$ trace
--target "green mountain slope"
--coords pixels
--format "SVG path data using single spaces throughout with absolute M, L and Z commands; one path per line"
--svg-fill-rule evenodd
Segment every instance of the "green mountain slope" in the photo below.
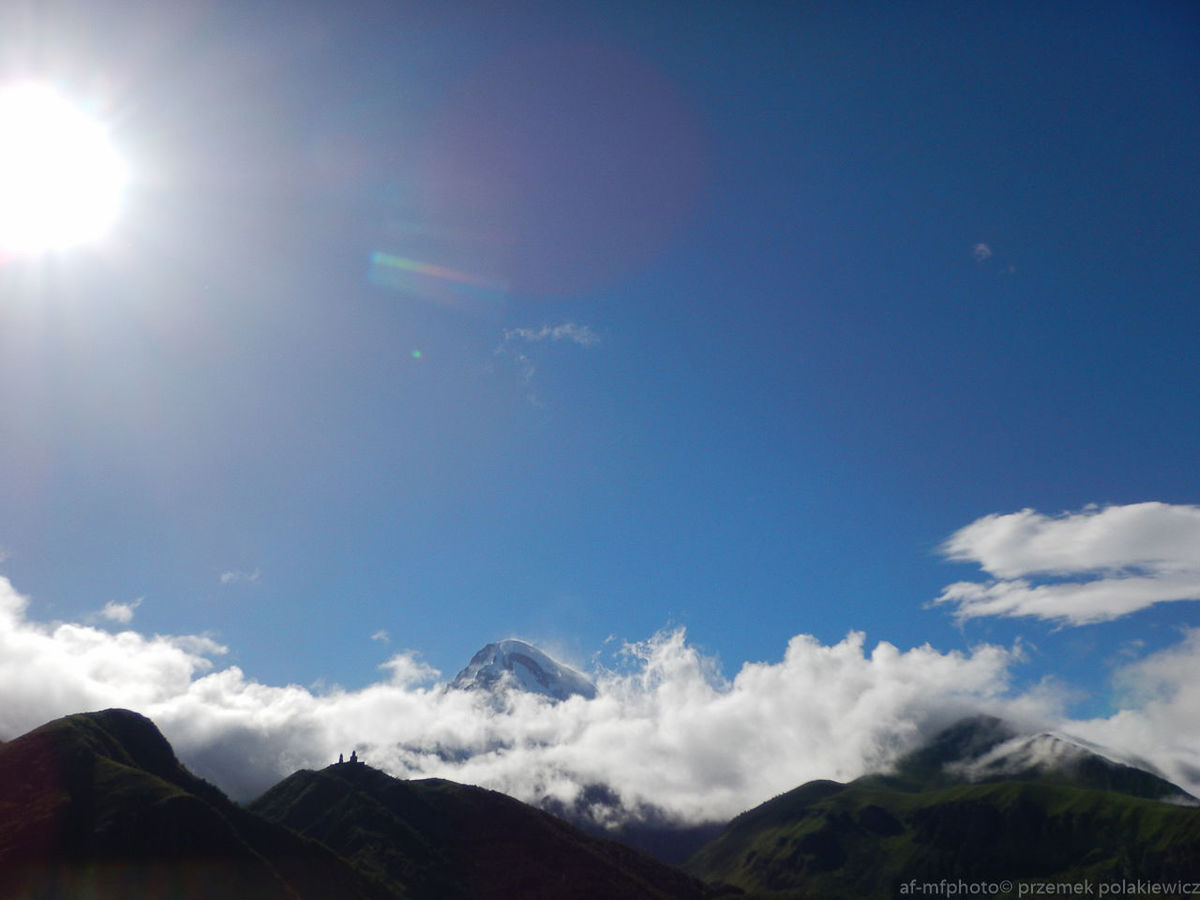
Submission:
M 321 900 L 326 897 L 381 898 L 388 895 L 326 849 L 251 814 L 232 803 L 217 789 L 182 768 L 167 741 L 149 719 L 125 710 L 109 710 L 58 719 L 0 747 L 0 897 L 133 898 L 156 896 L 203 898 L 249 897 L 287 900 Z
M 699 877 L 731 884 L 753 893 L 782 897 L 863 898 L 900 896 L 901 886 L 911 881 L 1058 881 L 1171 880 L 1200 881 L 1200 810 L 1152 798 L 1182 794 L 1179 788 L 1151 774 L 1076 751 L 1062 768 L 1026 767 L 1008 777 L 973 783 L 954 778 L 954 764 L 964 759 L 1000 759 L 993 748 L 1024 747 L 1004 733 L 985 734 L 993 723 L 975 722 L 950 730 L 902 762 L 893 775 L 864 777 L 848 784 L 826 781 L 811 782 L 736 817 L 723 834 L 700 850 L 683 868 Z
M 250 805 L 252 812 L 319 841 L 364 870 L 418 898 L 480 900 L 516 898 L 573 898 L 602 900 L 706 897 L 704 885 L 680 872 L 617 843 L 590 836 L 555 817 L 499 793 L 436 779 L 403 782 L 362 764 L 345 763 L 321 770 L 296 772 Z

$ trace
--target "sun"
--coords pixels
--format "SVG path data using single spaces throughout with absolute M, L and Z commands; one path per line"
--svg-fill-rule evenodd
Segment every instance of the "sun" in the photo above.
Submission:
M 128 177 L 126 164 L 109 139 L 103 124 L 80 110 L 48 86 L 25 84 L 0 89 L 0 254 L 32 255 L 59 250 L 100 239 L 107 233 L 117 218 Z

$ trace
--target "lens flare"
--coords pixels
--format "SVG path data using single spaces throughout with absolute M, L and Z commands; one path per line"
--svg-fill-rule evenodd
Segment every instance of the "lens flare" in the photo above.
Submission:
M 376 251 L 371 256 L 368 280 L 372 283 L 398 291 L 414 297 L 449 306 L 474 308 L 497 306 L 502 300 L 506 290 L 505 286 L 490 279 L 444 266 L 419 261 L 393 254 Z

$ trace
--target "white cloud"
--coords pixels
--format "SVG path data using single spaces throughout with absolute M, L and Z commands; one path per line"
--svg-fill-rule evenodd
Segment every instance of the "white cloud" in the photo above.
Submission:
M 1067 723 L 1064 730 L 1105 746 L 1122 749 L 1129 760 L 1139 764 L 1151 763 L 1170 780 L 1197 794 L 1200 785 L 1200 628 L 1187 628 L 1178 644 L 1152 654 L 1119 670 L 1114 680 L 1121 693 L 1121 710 L 1112 717 Z
M 509 360 L 516 370 L 522 384 L 531 387 L 537 368 L 535 362 L 521 346 L 528 344 L 568 342 L 586 348 L 600 344 L 600 337 L 588 326 L 572 322 L 553 325 L 543 325 L 538 328 L 516 328 L 504 330 L 501 342 L 494 352 L 496 357 Z M 536 406 L 544 405 L 534 390 L 529 390 L 526 395 L 529 402 Z
M 258 583 L 261 579 L 263 573 L 257 568 L 250 572 L 233 570 L 223 572 L 220 576 L 220 584 L 225 585 L 243 583 Z
M 713 661 L 688 644 L 683 631 L 665 632 L 629 647 L 598 675 L 599 696 L 553 704 L 536 695 L 511 695 L 505 704 L 488 703 L 487 696 L 432 683 L 439 674 L 409 651 L 383 662 L 384 678 L 360 690 L 318 692 L 294 685 L 274 686 L 255 681 L 237 667 L 217 668 L 212 661 L 225 649 L 203 637 L 120 634 L 73 624 L 43 625 L 26 619 L 26 601 L 0 578 L 0 738 L 10 738 L 55 716 L 110 706 L 132 707 L 157 722 L 188 766 L 243 800 L 297 768 L 322 766 L 354 747 L 370 763 L 400 776 L 438 776 L 495 788 L 534 803 L 548 797 L 569 805 L 589 783 L 610 785 L 629 809 L 648 804 L 686 820 L 727 817 L 814 777 L 850 778 L 878 765 L 956 717 L 980 709 L 1040 722 L 1055 714 L 1057 699 L 1049 694 L 1009 695 L 1008 671 L 1020 652 L 983 644 L 968 653 L 940 652 L 928 646 L 902 651 L 884 642 L 869 650 L 860 632 L 830 646 L 804 635 L 791 639 L 780 661 L 749 663 L 727 681 Z
M 1178 645 L 1121 669 L 1122 711 L 1109 719 L 1067 722 L 1062 714 L 1068 695 L 1048 685 L 1019 693 L 1010 690 L 1009 672 L 1023 659 L 1022 649 L 980 645 L 967 652 L 943 652 L 926 645 L 904 651 L 884 641 L 870 648 L 858 631 L 829 646 L 803 634 L 792 638 L 778 661 L 746 663 L 729 679 L 677 629 L 628 646 L 595 672 L 599 695 L 553 704 L 534 694 L 514 694 L 497 704 L 478 692 L 449 690 L 437 672 L 408 650 L 383 661 L 381 680 L 355 691 L 264 685 L 234 666 L 217 667 L 225 648 L 202 635 L 146 636 L 67 623 L 40 624 L 27 618 L 28 602 L 0 577 L 0 738 L 8 739 L 59 715 L 114 706 L 133 708 L 157 722 L 187 766 L 240 799 L 248 799 L 299 767 L 321 767 L 354 748 L 368 763 L 403 777 L 437 776 L 490 787 L 535 803 L 550 798 L 569 807 L 588 785 L 603 784 L 615 790 L 628 810 L 649 805 L 685 822 L 728 817 L 813 778 L 848 779 L 883 765 L 960 716 L 982 710 L 1034 729 L 1056 727 L 1155 765 L 1190 791 L 1200 789 L 1200 628 Z
M 960 619 L 988 616 L 1033 616 L 1077 625 L 1111 620 L 1161 602 L 1200 599 L 1200 507 L 1150 502 L 1122 506 L 1094 507 L 1052 517 L 1027 509 L 1016 513 L 986 516 L 959 530 L 942 545 L 942 551 L 950 560 L 977 563 L 993 578 L 986 582 L 958 582 L 945 587 L 935 602 L 956 604 L 955 616 Z
M 117 623 L 126 624 L 132 621 L 135 609 L 142 604 L 142 598 L 126 603 L 108 602 L 98 614 L 104 618 Z
M 225 648 L 202 636 L 156 636 L 148 638 L 129 630 L 116 633 L 75 623 L 34 623 L 25 618 L 28 600 L 14 590 L 7 579 L 0 577 L 0 734 L 10 738 L 50 718 L 70 712 L 121 705 L 143 710 L 170 701 L 188 691 L 198 677 L 212 668 L 211 658 L 225 652 Z
M 390 635 L 386 630 L 380 629 L 370 636 L 370 640 L 386 644 L 390 642 Z
M 525 328 L 505 329 L 504 334 L 504 342 L 519 340 L 528 342 L 567 341 L 586 347 L 594 346 L 600 342 L 599 336 L 587 326 L 571 322 L 554 325 L 543 325 L 539 328 Z
M 435 680 L 441 673 L 436 669 L 421 661 L 416 653 L 412 651 L 405 651 L 390 658 L 379 666 L 390 673 L 390 683 L 394 685 L 406 686 L 425 684 Z
M 993 253 L 988 244 L 980 242 L 973 245 L 972 250 L 972 255 L 976 262 L 983 262 L 992 257 Z

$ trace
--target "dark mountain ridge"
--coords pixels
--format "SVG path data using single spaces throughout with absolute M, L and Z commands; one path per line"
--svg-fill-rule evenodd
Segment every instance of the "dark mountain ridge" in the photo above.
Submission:
M 215 787 L 191 774 L 178 762 L 171 747 L 150 720 L 124 709 L 62 717 L 0 747 L 0 896 L 134 898 L 151 889 L 196 898 L 244 896 L 314 900 L 331 896 L 382 898 L 385 894 L 323 847 L 253 815 L 232 803 Z
M 0 746 L 0 897 L 72 898 L 251 897 L 272 900 L 475 898 L 697 898 L 742 894 L 776 897 L 892 897 L 911 879 L 1078 881 L 1091 880 L 1200 881 L 1200 809 L 1179 787 L 1147 771 L 1111 760 L 1080 742 L 1055 734 L 1019 734 L 1000 720 L 981 717 L 961 721 L 902 759 L 889 771 L 849 782 L 813 781 L 739 815 L 695 854 L 681 871 L 497 792 L 436 779 L 404 781 L 357 762 L 292 774 L 244 809 L 183 767 L 153 722 L 122 709 L 64 717 Z M 655 841 L 670 835 L 670 822 L 646 823 Z
M 319 772 L 297 771 L 246 809 L 234 804 L 214 786 L 187 772 L 151 720 L 123 709 L 66 716 L 0 746 L 0 897 L 115 899 L 163 896 L 201 900 L 252 897 L 256 900 L 385 900 L 389 898 L 654 898 L 686 900 L 708 896 L 703 883 L 616 842 L 598 839 L 544 812 L 496 792 L 439 780 L 401 781 L 360 763 L 337 764 Z
M 363 764 L 341 763 L 319 771 L 298 771 L 254 801 L 249 808 L 263 817 L 319 841 L 360 868 L 406 891 L 413 898 L 480 900 L 511 898 L 700 898 L 707 895 L 703 884 L 620 843 L 591 836 L 555 817 L 497 792 L 438 779 L 402 781 Z

